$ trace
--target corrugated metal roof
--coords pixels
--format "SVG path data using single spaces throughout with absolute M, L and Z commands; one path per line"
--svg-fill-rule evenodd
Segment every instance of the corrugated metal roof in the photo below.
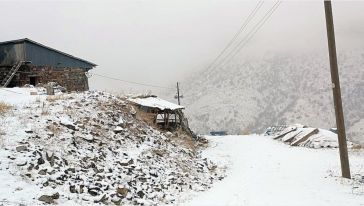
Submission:
M 86 63 L 91 65 L 95 67 L 97 65 L 93 63 L 88 61 L 74 56 L 63 52 L 50 47 L 44 45 L 35 41 L 31 40 L 27 38 L 23 38 L 23 39 L 14 40 L 2 42 L 0 42 L 0 45 L 11 44 L 15 44 L 19 43 L 28 42 L 42 47 L 47 49 L 58 53 L 69 57 Z

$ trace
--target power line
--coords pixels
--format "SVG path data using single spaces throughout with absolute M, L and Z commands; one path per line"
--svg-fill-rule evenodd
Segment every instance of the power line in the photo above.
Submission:
M 266 22 L 272 15 L 279 6 L 281 3 L 281 1 L 277 1 L 267 12 L 259 21 L 247 35 L 231 50 L 229 54 L 225 56 L 225 58 L 220 61 L 214 68 L 215 68 L 223 63 L 225 63 L 221 66 L 224 66 L 242 50 L 245 46 L 254 36 L 258 31 Z
M 94 75 L 101 77 L 110 79 L 123 82 L 132 84 L 144 86 L 151 87 L 159 88 L 168 89 L 175 89 L 171 87 L 167 87 L 156 85 L 148 84 L 136 82 L 125 80 L 117 78 L 104 75 L 95 73 L 91 73 Z
M 243 24 L 241 25 L 239 29 L 233 37 L 224 48 L 212 62 L 213 63 L 210 63 L 208 67 L 205 68 L 208 69 L 212 67 L 216 62 L 226 51 L 233 43 L 238 37 L 246 28 L 248 24 L 253 18 L 257 12 L 261 7 L 264 3 L 263 1 L 259 1 L 253 10 L 248 16 L 245 20 Z

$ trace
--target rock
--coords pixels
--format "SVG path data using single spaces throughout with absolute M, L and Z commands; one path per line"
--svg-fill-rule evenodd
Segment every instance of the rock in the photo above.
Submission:
M 33 169 L 34 168 L 34 164 L 30 163 L 29 167 L 26 169 L 29 171 Z
M 98 193 L 100 190 L 100 189 L 96 187 L 94 188 L 88 188 L 88 193 L 93 196 L 96 196 L 100 194 Z
M 122 199 L 118 199 L 120 200 L 111 200 L 111 202 L 112 202 L 116 205 L 121 205 L 121 203 Z
M 59 199 L 60 196 L 58 192 L 57 192 L 53 194 L 52 197 L 54 199 Z
M 70 121 L 67 119 L 63 119 L 65 118 L 61 119 L 60 124 L 72 130 L 76 130 L 76 126 Z
M 79 189 L 80 187 L 79 192 L 79 193 L 83 193 L 84 191 L 84 185 L 80 185 Z
M 130 160 L 126 162 L 126 161 L 120 162 L 118 163 L 122 166 L 126 166 L 130 165 L 134 163 L 133 159 L 130 159 Z
M 55 157 L 53 152 L 51 156 L 48 155 L 48 152 L 46 152 L 46 158 L 48 162 L 49 162 L 52 167 L 54 166 Z
M 27 128 L 26 130 L 25 128 L 25 132 L 29 134 L 32 133 L 33 133 L 33 132 L 31 128 Z
M 40 165 L 45 163 L 45 162 L 43 158 L 41 156 L 40 159 L 39 157 L 37 161 L 38 165 Z
M 101 198 L 100 200 L 95 200 L 94 203 L 102 203 L 107 204 L 108 196 L 107 198 L 105 193 Z
M 39 171 L 38 174 L 42 175 L 46 175 L 47 173 L 47 169 L 43 169 Z
M 120 117 L 118 122 L 118 126 L 123 126 L 124 125 L 124 121 L 122 117 Z
M 16 149 L 17 153 L 18 152 L 26 151 L 27 149 L 28 148 L 24 145 L 20 145 L 22 146 L 17 146 Z
M 15 164 L 18 166 L 23 166 L 27 165 L 27 161 L 25 160 L 21 160 L 23 161 L 19 161 Z
M 38 200 L 44 202 L 48 204 L 50 204 L 54 203 L 54 201 L 52 197 L 47 195 L 42 195 L 42 196 L 38 198 Z
M 54 202 L 55 199 L 59 199 L 59 194 L 58 192 L 52 195 L 42 195 L 42 196 L 38 198 L 38 200 L 44 202 L 48 204 L 52 204 L 56 202 Z
M 71 193 L 77 193 L 75 185 L 70 185 L 70 187 L 69 188 Z
M 124 197 L 124 199 L 127 195 L 129 191 L 127 188 L 122 188 L 118 187 L 117 189 L 117 193 Z
M 140 198 L 143 198 L 145 194 L 143 191 L 138 191 L 137 193 Z
M 118 126 L 113 130 L 115 134 L 116 133 L 119 133 L 123 131 L 124 129 L 122 127 Z
M 94 138 L 91 134 L 87 134 L 89 135 L 82 136 L 82 140 L 83 139 L 89 142 L 93 142 L 95 139 Z
M 165 156 L 163 155 L 167 153 L 166 152 L 165 150 L 158 150 L 156 149 L 152 151 L 154 152 L 154 153 L 159 156 L 161 157 Z
M 66 175 L 67 174 L 71 173 L 75 173 L 75 171 L 76 173 L 75 168 L 69 168 L 65 170 Z
M 131 106 L 130 110 L 130 114 L 135 115 L 137 113 L 133 106 Z
M 11 156 L 6 157 L 12 160 L 15 160 L 17 158 L 13 156 Z

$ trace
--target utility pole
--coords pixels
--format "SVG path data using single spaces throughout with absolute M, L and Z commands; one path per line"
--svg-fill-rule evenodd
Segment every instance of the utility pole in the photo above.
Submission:
M 180 98 L 183 98 L 183 95 L 180 95 L 179 82 L 177 82 L 177 94 L 175 95 L 175 99 L 179 100 L 178 101 L 178 105 L 180 105 Z
M 180 105 L 180 97 L 179 88 L 179 84 L 177 81 L 177 93 L 178 105 Z
M 325 0 L 324 2 L 326 21 L 327 34 L 328 40 L 328 44 L 330 63 L 331 77 L 333 92 L 334 103 L 336 120 L 339 148 L 341 165 L 342 177 L 351 179 L 349 161 L 347 147 L 345 127 L 343 111 L 342 105 L 340 85 L 338 69 L 336 49 L 335 40 L 333 20 L 331 1 L 329 0 Z

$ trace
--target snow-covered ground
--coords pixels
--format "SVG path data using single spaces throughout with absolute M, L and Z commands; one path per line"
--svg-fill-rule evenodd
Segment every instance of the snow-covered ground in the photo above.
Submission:
M 202 141 L 194 141 L 182 131 L 168 132 L 148 124 L 139 115 L 143 114 L 127 101 L 125 97 L 117 97 L 108 93 L 93 91 L 52 96 L 42 95 L 42 89 L 16 88 L 12 89 L 0 89 L 0 103 L 8 108 L 0 113 L 0 205 L 41 205 L 45 203 L 63 205 L 100 205 L 104 204 L 119 205 L 148 205 L 177 204 L 183 201 L 187 193 L 208 190 L 214 182 L 224 178 L 224 167 L 221 171 L 218 166 L 206 158 L 201 158 Z
M 135 189 L 126 185 L 130 194 L 119 203 L 128 204 L 174 204 L 190 206 L 211 205 L 225 206 L 242 205 L 246 206 L 289 205 L 328 205 L 332 206 L 351 205 L 364 205 L 364 151 L 355 149 L 350 150 L 350 161 L 353 180 L 341 179 L 338 149 L 315 149 L 289 146 L 279 141 L 275 141 L 269 136 L 260 135 L 208 137 L 209 145 L 203 152 L 201 157 L 198 153 L 195 157 L 191 152 L 168 140 L 167 135 L 158 132 L 132 117 L 131 110 L 125 101 L 103 93 L 68 94 L 59 98 L 47 99 L 45 95 L 30 95 L 34 88 L 17 88 L 7 90 L 0 90 L 0 100 L 15 106 L 6 116 L 0 118 L 0 205 L 42 205 L 38 199 L 41 195 L 59 192 L 60 196 L 55 202 L 61 205 L 94 205 L 93 199 L 99 200 L 102 195 L 92 198 L 85 192 L 70 191 L 74 183 L 73 178 L 78 175 L 89 176 L 87 184 L 98 183 L 92 177 L 94 170 L 88 170 L 83 164 L 89 162 L 81 162 L 79 157 L 90 155 L 89 149 L 96 147 L 97 151 L 106 153 L 109 161 L 97 161 L 97 168 L 105 169 L 109 166 L 113 166 L 112 180 L 104 179 L 102 183 L 105 187 L 118 178 L 114 175 L 123 173 L 124 180 L 136 178 L 134 172 L 126 173 L 125 166 L 119 167 L 110 163 L 121 158 L 119 152 L 117 140 L 123 139 L 122 151 L 134 159 L 131 168 L 138 167 L 145 169 L 145 173 L 151 172 L 150 167 L 158 171 L 158 179 L 147 175 L 148 183 L 140 186 L 141 182 L 137 180 Z M 65 182 L 61 181 L 59 186 L 53 184 L 54 188 L 40 183 L 51 175 L 40 174 L 40 170 L 23 166 L 37 162 L 31 155 L 33 151 L 39 151 L 41 159 L 44 152 L 50 150 L 63 159 L 77 158 L 76 164 L 81 170 L 76 169 Z M 104 142 L 111 146 L 109 150 L 119 153 L 112 156 L 107 147 L 93 145 L 92 141 L 97 141 L 97 139 L 89 139 L 88 130 L 97 128 L 108 134 Z M 146 201 L 152 193 L 144 187 L 161 185 L 161 193 L 162 200 Z M 48 130 L 46 126 L 50 122 L 65 133 L 59 134 L 61 138 L 55 138 Z M 149 150 L 155 147 L 165 149 L 170 155 L 149 155 Z M 63 173 L 64 165 L 52 168 L 47 162 L 39 166 L 41 170 L 45 164 L 49 170 Z M 90 125 L 77 122 L 89 116 L 93 117 Z M 124 104 L 116 119 L 114 105 Z M 76 141 L 72 142 L 69 133 L 81 135 Z M 215 164 L 222 172 L 226 167 L 226 174 L 210 172 L 215 170 Z M 188 165 L 188 171 L 181 172 L 182 161 Z M 114 198 L 114 189 L 102 191 Z M 152 140 L 134 141 L 139 137 L 145 136 Z M 141 190 L 145 196 L 133 202 Z M 195 173 L 193 178 L 179 175 Z M 187 188 L 174 189 L 180 185 L 186 184 Z M 153 141 L 162 141 L 162 145 L 155 145 Z M 133 151 L 143 151 L 142 155 L 134 154 Z M 71 150 L 85 151 L 75 154 Z M 32 173 L 32 178 L 25 177 L 28 173 Z M 78 144 L 78 149 L 74 148 L 73 144 Z M 128 127 L 123 124 L 129 123 L 132 127 Z M 25 146 L 25 150 L 20 148 L 17 146 Z M 49 141 L 54 142 L 47 147 Z M 172 171 L 167 174 L 164 170 Z M 135 145 L 140 147 L 134 150 Z M 85 134 L 78 132 L 84 130 Z
M 211 145 L 203 154 L 221 164 L 226 163 L 228 168 L 227 177 L 223 180 L 215 184 L 212 189 L 202 193 L 196 194 L 194 198 L 184 204 L 188 206 L 215 205 L 235 205 L 253 206 L 284 205 L 321 205 L 337 206 L 346 205 L 364 205 L 364 185 L 360 183 L 340 178 L 340 166 L 338 149 L 323 149 L 317 150 L 308 148 L 292 147 L 263 136 L 255 135 L 248 136 L 236 136 L 208 137 Z M 352 175 L 357 176 L 364 173 L 364 154 L 351 151 L 350 156 Z

